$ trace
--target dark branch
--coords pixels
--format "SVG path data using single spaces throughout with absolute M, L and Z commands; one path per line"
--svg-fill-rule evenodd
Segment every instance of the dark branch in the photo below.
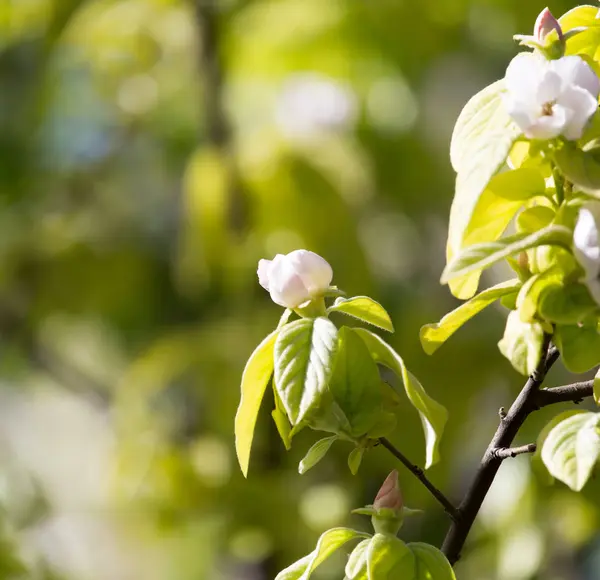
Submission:
M 541 408 L 552 404 L 564 402 L 580 402 L 584 399 L 593 395 L 593 380 L 580 382 L 553 388 L 540 390 L 537 395 L 536 400 L 537 408 Z
M 421 468 L 414 464 L 395 447 L 388 439 L 381 437 L 378 441 L 407 468 L 412 473 L 417 477 L 430 492 L 444 508 L 447 514 L 455 521 L 458 519 L 458 512 L 454 505 L 446 498 L 444 494 L 433 485 L 426 476 L 424 472 Z
M 501 418 L 500 424 L 482 459 L 473 481 L 458 509 L 458 519 L 454 521 L 444 541 L 442 549 L 452 565 L 459 559 L 463 547 L 474 521 L 504 459 L 501 455 L 510 447 L 518 431 L 531 411 L 537 408 L 536 401 L 539 389 L 548 371 L 558 357 L 558 350 L 550 347 L 550 336 L 547 335 L 543 344 L 541 360 L 539 364 L 508 411 L 505 417 Z
M 530 453 L 534 453 L 537 447 L 535 443 L 529 444 L 518 447 L 506 448 L 501 448 L 497 449 L 493 452 L 495 457 L 500 459 L 513 458 L 518 455 Z

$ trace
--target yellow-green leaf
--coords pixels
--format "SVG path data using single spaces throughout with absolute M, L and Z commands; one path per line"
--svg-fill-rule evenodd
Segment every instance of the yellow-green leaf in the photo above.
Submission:
M 273 355 L 275 342 L 279 331 L 275 330 L 264 339 L 255 350 L 250 357 L 243 372 L 241 386 L 241 398 L 235 419 L 235 443 L 238 460 L 243 474 L 247 477 L 250 453 L 257 417 L 264 394 L 274 369 Z
M 427 354 L 431 355 L 451 336 L 464 324 L 482 310 L 501 297 L 512 294 L 516 294 L 521 285 L 520 281 L 516 279 L 501 283 L 482 292 L 470 300 L 444 316 L 438 323 L 428 324 L 422 327 L 420 331 L 420 338 L 423 349 Z
M 329 307 L 327 312 L 340 312 L 346 314 L 390 332 L 394 331 L 393 325 L 390 316 L 380 304 L 368 297 L 364 296 L 360 296 L 347 299 L 338 298 L 333 306 Z

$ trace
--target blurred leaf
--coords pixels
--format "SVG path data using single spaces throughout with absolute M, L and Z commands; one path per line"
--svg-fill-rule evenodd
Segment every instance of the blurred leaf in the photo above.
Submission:
M 553 339 L 561 354 L 561 359 L 565 367 L 572 372 L 577 373 L 584 373 L 600 363 L 600 334 L 598 333 L 597 324 L 595 323 L 587 323 L 582 326 L 557 324 Z
M 315 550 L 310 554 L 299 560 L 278 574 L 275 580 L 308 580 L 315 569 L 338 549 L 350 540 L 369 537 L 367 534 L 347 528 L 334 528 L 323 533 L 319 539 Z
M 411 403 L 419 413 L 425 435 L 426 447 L 426 458 L 425 469 L 429 468 L 439 460 L 439 445 L 448 417 L 447 410 L 429 396 L 416 378 L 406 367 L 403 360 L 392 347 L 375 334 L 365 329 L 355 329 L 356 333 L 364 340 L 373 358 L 377 363 L 387 367 L 402 379 L 406 393 Z
M 413 554 L 406 544 L 392 535 L 376 533 L 373 537 L 366 551 L 367 573 L 368 580 L 375 580 L 397 578 L 409 579 L 413 580 L 415 577 L 415 558 Z
M 570 325 L 576 325 L 598 310 L 598 306 L 592 298 L 586 286 L 578 283 L 558 283 L 554 284 L 550 284 L 544 288 L 539 297 L 538 310 L 541 317 L 555 323 Z
M 337 329 L 328 319 L 320 317 L 316 319 L 301 319 L 283 326 L 279 331 L 274 349 L 275 365 L 274 372 L 276 389 L 285 408 L 292 425 L 299 424 L 311 410 L 317 407 L 331 377 L 337 346 Z
M 425 543 L 417 542 L 406 544 L 415 557 L 415 565 L 416 569 L 415 580 L 456 580 L 453 569 L 446 557 L 442 552 L 433 546 Z
M 541 324 L 537 322 L 531 323 L 522 322 L 517 311 L 512 311 L 509 315 L 507 321 L 504 335 L 498 344 L 499 350 L 511 363 L 514 368 L 520 373 L 526 376 L 531 375 L 538 366 L 542 353 L 542 347 L 544 339 L 544 331 Z
M 444 284 L 455 278 L 459 278 L 471 272 L 482 270 L 507 257 L 525 250 L 542 245 L 557 245 L 569 249 L 571 244 L 572 232 L 563 226 L 551 225 L 532 234 L 520 233 L 506 237 L 495 242 L 477 244 L 464 249 L 451 261 L 447 265 L 442 274 L 441 281 Z
M 563 419 L 550 430 L 543 444 L 541 456 L 544 463 L 552 475 L 576 491 L 580 491 L 589 478 L 600 454 L 600 436 L 599 432 L 600 414 L 585 412 L 580 412 Z
M 300 474 L 304 474 L 322 460 L 327 453 L 333 443 L 338 439 L 337 435 L 333 435 L 333 436 L 321 439 L 312 446 L 301 461 L 298 470 Z
M 591 151 L 583 151 L 568 143 L 565 143 L 562 148 L 558 149 L 554 154 L 555 163 L 567 179 L 575 185 L 575 187 L 596 198 L 600 199 L 600 162 L 597 156 L 597 152 Z
M 422 327 L 420 331 L 420 338 L 423 349 L 427 354 L 431 355 L 451 336 L 465 323 L 499 298 L 509 295 L 516 294 L 522 283 L 516 279 L 501 283 L 483 291 L 476 296 L 444 316 L 439 323 L 428 324 Z
M 289 451 L 291 447 L 291 426 L 282 404 L 281 400 L 275 388 L 273 388 L 274 395 L 275 407 L 271 413 L 278 432 L 284 444 L 285 448 Z
M 247 477 L 250 453 L 256 421 L 264 393 L 273 372 L 273 356 L 275 343 L 279 331 L 275 330 L 262 341 L 249 358 L 242 375 L 241 392 L 241 398 L 235 419 L 235 431 L 236 451 L 243 474 Z
M 559 267 L 554 267 L 532 277 L 524 283 L 518 295 L 516 304 L 521 321 L 525 323 L 531 323 L 535 322 L 541 295 L 549 288 L 560 284 L 564 275 L 563 271 Z
M 352 297 L 354 298 L 345 299 L 341 298 L 336 300 L 335 304 L 327 309 L 327 312 L 341 312 L 380 328 L 390 332 L 394 332 L 393 324 L 388 314 L 380 304 L 368 297 L 364 296 Z
M 545 206 L 536 206 L 530 207 L 519 213 L 516 219 L 516 228 L 518 232 L 534 233 L 535 232 L 550 225 L 554 219 L 556 214 L 553 208 Z

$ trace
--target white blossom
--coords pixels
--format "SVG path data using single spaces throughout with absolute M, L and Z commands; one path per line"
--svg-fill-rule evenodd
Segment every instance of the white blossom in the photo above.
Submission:
M 295 308 L 310 300 L 325 291 L 331 283 L 333 275 L 332 269 L 327 261 L 315 253 L 305 250 L 296 250 L 286 255 L 279 254 L 272 260 L 260 259 L 258 266 L 258 274 L 259 282 L 270 294 L 273 301 L 279 305 L 289 308 Z
M 599 238 L 600 218 L 600 202 L 590 202 L 581 208 L 575 228 L 573 237 L 575 257 L 584 269 L 586 276 L 584 281 L 586 284 L 595 301 L 600 304 L 600 242 Z
M 597 110 L 600 81 L 589 65 L 578 56 L 567 56 L 554 60 L 548 60 L 540 53 L 521 53 L 512 60 L 507 69 L 505 77 L 506 91 L 504 95 L 504 102 L 508 112 L 527 138 L 546 140 L 562 135 L 571 141 L 580 138 L 590 118 Z

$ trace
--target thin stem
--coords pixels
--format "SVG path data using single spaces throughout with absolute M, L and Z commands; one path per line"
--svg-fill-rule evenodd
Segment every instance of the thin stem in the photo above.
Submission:
M 403 454 L 385 437 L 380 437 L 379 442 L 410 471 L 417 477 L 443 507 L 453 521 L 457 521 L 458 517 L 458 512 L 456 508 L 446 497 L 441 491 L 430 482 L 421 468 L 414 464 Z
M 564 183 L 564 177 L 557 168 L 553 164 L 552 170 L 557 200 L 559 207 L 563 203 L 565 198 Z
M 483 502 L 495 478 L 503 460 L 499 455 L 501 451 L 510 447 L 518 431 L 531 411 L 535 410 L 538 391 L 549 369 L 558 357 L 558 351 L 550 348 L 550 336 L 546 335 L 542 349 L 540 363 L 525 385 L 505 416 L 501 419 L 500 424 L 482 459 L 474 479 L 458 509 L 458 518 L 453 523 L 445 538 L 442 549 L 452 565 L 460 558 L 462 549 Z
M 530 453 L 534 453 L 537 447 L 535 443 L 531 443 L 523 446 L 508 448 L 500 448 L 495 450 L 494 453 L 495 457 L 500 459 L 513 458 L 518 455 Z

